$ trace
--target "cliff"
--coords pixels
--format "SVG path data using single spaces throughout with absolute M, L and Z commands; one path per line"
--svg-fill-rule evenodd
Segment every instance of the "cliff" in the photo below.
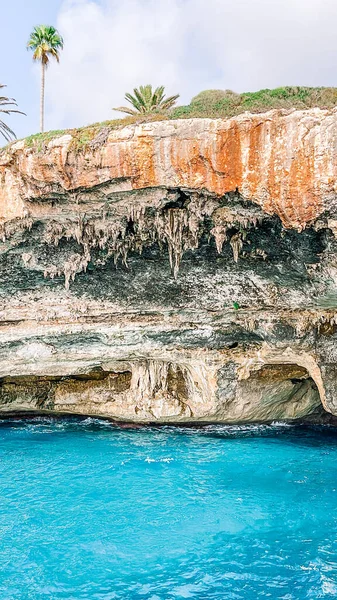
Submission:
M 102 127 L 90 141 L 71 134 L 17 142 L 0 152 L 0 340 L 0 412 L 30 411 L 108 416 L 113 419 L 142 422 L 233 422 L 293 419 L 330 420 L 337 412 L 336 385 L 337 277 L 336 250 L 337 214 L 336 187 L 337 159 L 337 110 L 312 109 L 303 111 L 273 111 L 256 115 L 246 113 L 228 120 L 195 119 L 136 124 L 117 129 Z

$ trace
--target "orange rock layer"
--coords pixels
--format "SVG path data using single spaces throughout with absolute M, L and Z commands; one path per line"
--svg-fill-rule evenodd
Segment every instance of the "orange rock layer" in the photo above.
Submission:
M 318 217 L 335 196 L 337 172 L 337 110 L 331 111 L 316 108 L 304 111 L 272 111 L 259 115 L 244 114 L 228 120 L 197 119 L 144 123 L 110 131 L 103 143 L 95 142 L 83 148 L 75 147 L 73 137 L 67 134 L 52 140 L 41 150 L 36 141 L 32 148 L 23 141 L 17 142 L 0 153 L 0 217 L 2 221 L 24 216 L 35 200 L 46 200 L 84 188 L 88 190 L 102 184 L 113 184 L 116 192 L 161 187 L 206 190 L 219 196 L 237 189 L 245 199 L 255 202 L 267 213 L 279 215 L 285 227 L 295 228 L 299 231 Z

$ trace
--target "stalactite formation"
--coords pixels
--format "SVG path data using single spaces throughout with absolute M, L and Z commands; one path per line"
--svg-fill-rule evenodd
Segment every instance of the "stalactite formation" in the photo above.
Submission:
M 22 252 L 22 260 L 26 267 L 43 271 L 45 277 L 55 278 L 64 275 L 66 290 L 77 274 L 86 271 L 89 264 L 105 265 L 111 257 L 116 267 L 120 261 L 128 269 L 128 257 L 130 253 L 142 254 L 143 249 L 156 245 L 163 251 L 167 249 L 171 271 L 174 278 L 178 277 L 181 261 L 186 251 L 198 249 L 201 237 L 208 231 L 214 239 L 218 253 L 221 254 L 224 244 L 228 241 L 232 249 L 234 261 L 237 262 L 242 252 L 247 235 L 251 229 L 258 228 L 267 216 L 256 206 L 244 207 L 235 195 L 227 195 L 222 199 L 208 194 L 167 190 L 160 200 L 151 205 L 139 205 L 135 202 L 126 202 L 111 206 L 105 204 L 99 214 L 92 215 L 79 207 L 75 216 L 68 214 L 64 218 L 40 220 L 41 231 L 39 235 L 46 249 L 46 253 L 40 253 L 39 257 L 34 256 L 34 252 Z M 2 225 L 0 232 L 3 242 L 17 234 L 31 231 L 35 224 L 34 220 L 28 214 L 25 218 Z M 255 254 L 264 257 L 265 252 L 256 247 Z M 50 256 L 51 247 L 59 251 Z M 213 224 L 210 228 L 205 224 L 209 221 Z M 71 244 L 68 251 L 66 243 Z
M 179 364 L 172 362 L 156 360 L 134 362 L 132 371 L 131 390 L 135 395 L 136 399 L 140 402 L 151 400 L 154 396 L 178 399 L 182 402 L 186 402 L 190 397 L 199 402 L 206 401 L 210 396 L 210 390 L 207 370 L 201 365 L 192 366 L 188 364 Z
M 281 419 L 327 422 L 337 414 L 336 318 L 337 292 L 336 112 L 314 110 L 287 113 L 274 111 L 264 115 L 245 115 L 229 120 L 198 119 L 141 123 L 116 130 L 109 127 L 95 128 L 91 139 L 81 140 L 82 133 L 45 138 L 42 146 L 36 141 L 17 141 L 0 152 L 0 412 L 34 411 L 101 416 L 140 423 L 240 423 Z
M 33 218 L 30 217 L 28 213 L 22 218 L 17 218 L 12 221 L 8 221 L 0 224 L 0 240 L 4 243 L 12 238 L 16 235 L 32 229 L 34 222 Z
M 240 205 L 234 209 L 226 206 L 216 209 L 213 215 L 214 226 L 211 232 L 215 239 L 218 253 L 221 253 L 225 242 L 229 239 L 233 254 L 234 261 L 237 263 L 248 231 L 252 228 L 257 228 L 267 216 L 261 210 L 256 207 L 245 208 Z

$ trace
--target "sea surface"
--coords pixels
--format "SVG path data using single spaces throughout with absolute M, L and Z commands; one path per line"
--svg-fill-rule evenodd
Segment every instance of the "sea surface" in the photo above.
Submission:
M 4 600 L 76 599 L 105 600 L 125 599 L 162 600 L 191 598 L 203 600 L 310 599 L 332 599 L 337 597 L 337 432 L 331 428 L 303 428 L 287 425 L 227 427 L 122 429 L 101 420 L 57 420 L 41 418 L 0 422 L 0 598 Z

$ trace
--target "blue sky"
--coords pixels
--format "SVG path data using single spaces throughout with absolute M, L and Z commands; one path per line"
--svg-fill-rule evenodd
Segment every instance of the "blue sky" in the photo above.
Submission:
M 0 41 L 0 51 L 1 61 L 0 82 L 7 85 L 6 95 L 16 98 L 21 109 L 28 113 L 27 117 L 11 117 L 7 123 L 13 126 L 20 137 L 29 134 L 39 126 L 37 110 L 39 103 L 39 89 L 32 65 L 31 56 L 26 49 L 26 43 L 30 32 L 34 25 L 43 22 L 55 23 L 63 0 L 10 0 L 3 3 L 1 8 Z
M 320 85 L 337 86 L 337 0 L 7 0 L 1 8 L 0 38 L 1 62 L 0 82 L 7 84 L 7 95 L 15 97 L 27 116 L 11 116 L 8 122 L 20 137 L 36 132 L 39 124 L 39 73 L 24 45 L 34 24 L 46 23 L 55 25 L 66 40 L 60 65 L 53 64 L 47 73 L 46 124 L 47 129 L 61 129 L 121 116 L 111 108 L 123 104 L 124 93 L 141 84 L 165 85 L 169 93 L 181 93 L 181 103 L 186 103 L 199 91 L 212 88 L 231 89 L 239 92 L 283 85 Z

